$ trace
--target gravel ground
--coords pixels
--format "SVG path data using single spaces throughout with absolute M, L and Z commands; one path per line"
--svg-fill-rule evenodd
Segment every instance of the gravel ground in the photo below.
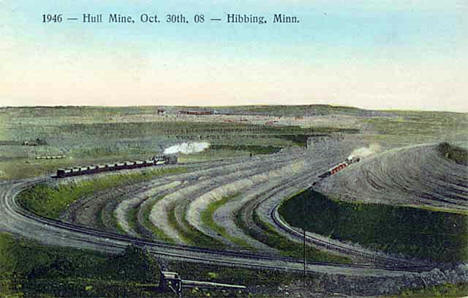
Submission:
M 187 212 L 187 219 L 189 223 L 200 231 L 213 238 L 218 238 L 220 241 L 222 237 L 209 227 L 203 224 L 201 220 L 201 212 L 207 208 L 209 204 L 240 192 L 241 201 L 244 202 L 255 197 L 259 193 L 264 192 L 268 187 L 267 182 L 273 180 L 277 183 L 281 183 L 280 179 L 291 175 L 304 167 L 304 160 L 299 160 L 293 163 L 292 162 L 280 168 L 264 172 L 259 174 L 222 185 L 206 193 L 192 201 Z M 224 218 L 218 218 L 214 220 L 217 224 L 226 228 L 226 232 L 234 237 L 234 230 L 230 227 L 225 226 Z M 264 245 L 258 246 L 257 240 L 254 242 L 249 240 L 249 244 L 257 249 L 263 249 Z M 230 221 L 232 224 L 235 214 L 234 210 L 226 210 L 226 214 L 230 215 Z M 246 240 L 245 234 L 238 238 Z M 238 237 L 240 233 L 236 233 Z
M 303 240 L 281 228 L 271 216 L 283 200 L 317 182 L 316 189 L 345 199 L 392 204 L 418 204 L 462 210 L 468 209 L 466 186 L 466 168 L 437 155 L 434 145 L 423 145 L 391 149 L 367 158 L 328 178 L 320 180 L 318 175 L 337 163 L 343 161 L 354 149 L 369 145 L 364 138 L 338 137 L 312 144 L 309 150 L 293 150 L 265 156 L 204 163 L 194 167 L 193 172 L 158 178 L 151 181 L 118 189 L 78 201 L 67 216 L 75 222 L 83 223 L 90 218 L 97 218 L 100 211 L 106 229 L 112 229 L 116 219 L 123 231 L 132 236 L 152 236 L 151 228 L 144 225 L 143 210 L 150 208 L 149 220 L 153 225 L 176 243 L 187 244 L 180 231 L 196 230 L 231 247 L 242 249 L 250 248 L 261 252 L 277 254 L 276 250 L 257 240 L 236 224 L 239 217 L 247 227 L 263 234 L 262 228 L 253 221 L 254 216 L 276 228 L 281 235 L 300 244 Z M 351 243 L 343 243 L 315 233 L 308 233 L 309 237 L 320 241 L 308 241 L 309 245 L 336 253 L 334 246 L 347 247 L 355 251 L 365 253 L 367 256 L 351 255 L 355 262 L 372 263 L 372 255 L 394 261 L 396 257 L 368 250 Z M 235 243 L 202 222 L 201 214 L 211 203 L 238 194 L 213 213 L 214 223 L 223 228 L 229 236 L 241 240 L 243 244 Z M 127 219 L 128 211 L 137 207 L 138 220 L 136 229 L 132 229 Z M 171 213 L 176 219 L 176 226 L 168 220 Z M 86 222 L 89 225 L 98 224 Z
M 464 211 L 468 211 L 468 168 L 440 156 L 434 144 L 428 144 L 394 149 L 374 156 L 364 160 L 320 182 L 317 187 L 318 191 L 350 201 L 360 201 L 372 203 L 430 206 Z
M 153 187 L 146 191 L 137 194 L 121 201 L 114 210 L 114 214 L 120 226 L 125 232 L 126 234 L 134 236 L 138 236 L 137 232 L 131 228 L 126 215 L 131 209 L 136 208 L 144 201 L 149 198 L 157 196 L 166 191 L 174 188 L 180 185 L 182 183 L 179 181 L 173 181 L 163 185 Z
M 150 219 L 156 227 L 163 231 L 167 235 L 180 243 L 184 242 L 177 230 L 169 223 L 168 216 L 168 212 L 175 212 L 177 221 L 181 228 L 188 228 L 183 222 L 183 217 L 185 213 L 185 209 L 191 201 L 209 191 L 222 185 L 230 183 L 262 172 L 271 167 L 279 167 L 283 163 L 295 159 L 289 154 L 276 154 L 259 158 L 253 158 L 246 161 L 236 162 L 229 165 L 225 165 L 200 172 L 195 173 L 192 180 L 196 180 L 196 183 L 189 183 L 186 187 L 168 195 L 154 205 L 150 215 Z

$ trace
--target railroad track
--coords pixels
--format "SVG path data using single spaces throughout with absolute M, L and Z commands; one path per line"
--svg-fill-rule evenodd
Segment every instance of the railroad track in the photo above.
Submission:
M 355 247 L 351 245 L 340 242 L 336 240 L 328 240 L 312 233 L 306 233 L 306 242 L 316 247 L 340 253 L 344 255 L 352 256 L 356 256 L 363 259 L 369 260 L 374 264 L 379 264 L 387 267 L 391 266 L 395 268 L 400 267 L 411 266 L 425 268 L 430 268 L 430 265 L 426 262 L 396 257 L 387 254 L 370 251 L 360 247 Z M 252 211 L 257 213 L 261 204 L 290 187 L 294 185 L 311 185 L 317 174 L 313 172 L 312 173 L 306 174 L 302 177 L 277 186 L 266 192 L 261 199 L 253 203 Z M 302 242 L 304 237 L 303 232 L 291 226 L 283 220 L 279 214 L 278 210 L 282 201 L 277 203 L 276 203 L 272 209 L 268 211 L 270 217 L 276 228 L 282 230 L 292 237 L 298 242 Z
M 371 260 L 375 263 L 382 264 L 386 267 L 401 268 L 405 268 L 409 267 L 414 268 L 422 268 L 424 269 L 433 268 L 436 266 L 424 265 L 419 262 L 391 256 L 378 254 L 370 252 L 366 252 L 360 249 L 356 249 L 350 246 L 338 243 L 336 241 L 332 242 L 324 240 L 310 233 L 306 232 L 305 238 L 307 242 L 326 249 L 330 249 L 348 255 L 353 255 Z M 279 204 L 271 211 L 270 215 L 277 227 L 292 235 L 298 239 L 304 239 L 304 233 L 287 224 L 281 217 L 278 212 Z M 399 265 L 385 265 L 391 263 Z
M 128 245 L 132 244 L 146 247 L 150 252 L 159 257 L 163 258 L 193 262 L 237 267 L 299 272 L 303 272 L 303 263 L 299 260 L 265 254 L 224 250 L 216 250 L 182 245 L 178 245 L 146 240 L 129 236 L 112 233 L 41 217 L 29 212 L 19 205 L 15 196 L 24 189 L 40 182 L 46 182 L 49 178 L 31 179 L 2 184 L 0 188 L 0 228 L 7 231 L 48 244 L 90 249 L 113 253 L 118 253 L 125 249 Z M 309 272 L 315 272 L 364 276 L 399 276 L 411 273 L 432 270 L 430 266 L 397 266 L 354 264 L 336 264 L 317 262 L 308 262 L 306 269 Z

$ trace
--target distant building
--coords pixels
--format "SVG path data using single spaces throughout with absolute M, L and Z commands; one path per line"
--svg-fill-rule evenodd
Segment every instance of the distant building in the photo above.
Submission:
M 190 115 L 212 115 L 213 113 L 213 111 L 187 111 L 183 110 L 178 112 L 179 114 Z

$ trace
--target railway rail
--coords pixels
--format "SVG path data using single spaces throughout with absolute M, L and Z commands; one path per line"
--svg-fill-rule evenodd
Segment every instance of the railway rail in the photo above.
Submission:
M 0 228 L 7 231 L 53 245 L 60 245 L 91 249 L 114 253 L 118 253 L 131 244 L 147 247 L 146 248 L 157 257 L 194 262 L 248 268 L 297 272 L 303 272 L 303 264 L 300 260 L 272 255 L 228 250 L 217 250 L 145 240 L 140 238 L 112 233 L 41 217 L 26 210 L 16 201 L 17 194 L 26 188 L 38 183 L 47 181 L 51 178 L 38 178 L 5 183 L 0 186 Z M 358 264 L 337 264 L 318 262 L 308 262 L 306 270 L 312 272 L 332 273 L 350 275 L 373 276 L 400 276 L 406 274 L 431 270 L 433 266 L 399 265 L 395 266 Z
M 361 249 L 354 249 L 353 247 L 338 243 L 331 243 L 316 236 L 310 233 L 306 232 L 305 238 L 307 242 L 323 248 L 333 248 L 333 250 L 349 255 L 355 255 L 359 257 L 362 257 L 373 260 L 375 263 L 384 264 L 384 267 L 403 268 L 407 267 L 420 268 L 433 268 L 436 266 L 422 265 L 421 262 L 400 258 L 394 257 L 387 255 L 382 255 L 371 252 L 366 252 Z M 271 212 L 271 217 L 276 224 L 276 226 L 299 239 L 304 239 L 304 233 L 289 225 L 281 218 L 278 211 L 279 205 L 277 205 Z M 387 265 L 392 262 L 400 265 Z
M 319 235 L 315 235 L 312 233 L 306 233 L 306 242 L 316 247 L 341 253 L 344 255 L 352 256 L 356 256 L 363 259 L 371 260 L 373 264 L 379 264 L 385 267 L 391 266 L 395 268 L 399 267 L 412 266 L 424 268 L 430 268 L 431 265 L 427 262 L 419 260 L 411 260 L 404 258 L 391 256 L 391 255 L 369 251 L 363 248 L 340 242 L 336 240 L 322 239 Z M 254 212 L 259 212 L 259 206 L 267 200 L 283 191 L 292 185 L 311 185 L 311 178 L 316 176 L 313 172 L 312 173 L 296 179 L 277 186 L 271 189 L 262 196 L 264 197 L 255 202 L 251 202 L 255 205 L 250 209 Z M 276 228 L 285 232 L 299 242 L 303 241 L 304 236 L 303 232 L 291 226 L 282 219 L 278 211 L 282 201 L 276 203 L 272 208 L 264 213 L 269 213 L 269 215 Z

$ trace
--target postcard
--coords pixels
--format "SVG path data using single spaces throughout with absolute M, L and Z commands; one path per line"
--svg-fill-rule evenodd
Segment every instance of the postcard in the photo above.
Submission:
M 0 0 L 0 269 L 0 297 L 229 297 L 468 296 L 468 20 L 468 2 L 460 0 L 438 1 L 381 0 L 291 1 L 157 1 L 135 0 L 98 1 Z

